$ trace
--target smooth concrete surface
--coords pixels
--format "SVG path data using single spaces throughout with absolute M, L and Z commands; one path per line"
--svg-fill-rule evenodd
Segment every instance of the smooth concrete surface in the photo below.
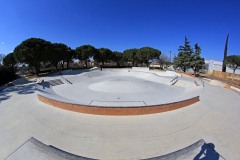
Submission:
M 56 160 L 94 160 L 89 158 L 76 155 L 69 153 L 50 145 L 47 145 L 43 143 L 32 137 L 23 144 L 5 159 L 8 160 L 14 160 L 18 159 L 31 160 L 43 160 L 47 159 Z M 204 140 L 199 140 L 199 141 L 195 143 L 180 150 L 165 155 L 144 159 L 147 160 L 191 160 L 189 159 L 197 160 L 201 159 L 214 160 L 224 160 L 224 159 L 218 152 L 214 150 L 215 146 L 214 145 L 210 143 L 210 144 L 205 143 Z
M 158 72 L 153 73 L 153 71 L 149 72 L 144 72 L 120 69 L 119 70 L 115 69 L 110 70 L 108 69 L 103 71 L 92 71 L 70 76 L 68 75 L 63 75 L 66 80 L 70 82 L 63 85 L 57 85 L 53 87 L 38 87 L 41 94 L 45 97 L 59 101 L 64 102 L 83 105 L 97 106 L 112 107 L 122 107 L 145 106 L 158 105 L 165 104 L 182 101 L 198 96 L 200 91 L 201 91 L 202 87 L 198 87 L 192 82 L 182 80 L 184 79 L 179 79 L 179 83 L 175 83 L 175 85 L 171 85 L 171 81 L 177 77 L 173 73 L 172 77 L 168 77 L 160 76 Z M 44 81 L 54 81 L 51 76 L 50 80 L 47 76 Z M 47 94 L 48 90 L 52 90 L 50 95 Z M 56 81 L 59 78 L 54 77 Z
M 43 143 L 32 137 L 32 138 L 29 139 L 6 158 L 6 160 L 94 160 L 89 158 L 76 155 L 69 153 L 50 145 L 47 145 Z
M 52 107 L 38 101 L 34 83 L 10 87 L 0 92 L 0 160 L 5 158 L 31 137 L 34 137 L 46 144 L 50 144 L 65 151 L 85 157 L 110 160 L 123 159 L 141 159 L 154 157 L 166 154 L 180 149 L 192 144 L 202 138 L 207 143 L 213 143 L 217 151 L 226 159 L 236 160 L 240 159 L 240 124 L 240 96 L 236 93 L 229 89 L 226 89 L 221 86 L 212 85 L 205 81 L 205 86 L 200 93 L 201 101 L 188 107 L 168 112 L 156 114 L 136 116 L 101 116 L 77 113 Z M 184 86 L 186 82 L 194 82 L 196 79 L 181 76 Z

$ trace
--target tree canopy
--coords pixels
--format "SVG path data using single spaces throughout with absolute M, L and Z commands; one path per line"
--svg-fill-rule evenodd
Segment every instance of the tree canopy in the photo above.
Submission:
M 110 62 L 113 58 L 113 54 L 111 50 L 106 48 L 100 48 L 99 50 L 98 48 L 98 52 L 94 55 L 94 60 L 98 61 L 96 62 L 101 62 L 104 67 L 104 65 L 105 62 Z
M 179 46 L 178 52 L 179 50 L 178 56 L 174 58 L 174 64 L 175 68 L 179 67 L 179 68 L 185 72 L 187 72 L 185 71 L 191 67 L 190 62 L 191 64 L 191 56 L 193 52 L 192 47 L 191 49 L 190 43 L 186 36 L 185 37 L 184 45 L 183 46 Z
M 133 64 L 132 65 L 134 66 L 138 64 L 139 62 L 139 60 L 137 56 L 136 56 L 138 49 L 134 48 L 130 49 L 128 49 L 124 50 L 123 54 L 123 58 L 125 62 L 132 62 Z
M 145 63 L 148 67 L 149 63 L 149 60 L 158 59 L 160 58 L 158 57 L 162 54 L 161 53 L 159 50 L 149 47 L 142 47 L 144 48 L 140 48 L 137 52 L 137 55 L 136 53 L 138 60 L 139 58 L 140 63 Z
M 198 73 L 203 67 L 205 63 L 204 57 L 203 59 L 200 55 L 201 54 L 201 50 L 200 46 L 196 43 L 194 46 L 194 50 L 195 50 L 193 54 L 192 53 L 191 58 L 190 65 L 194 72 L 194 74 Z
M 185 35 L 185 38 L 184 45 L 179 47 L 178 51 L 179 51 L 178 55 L 174 57 L 174 68 L 179 68 L 183 71 L 186 72 L 186 70 L 192 68 L 192 70 L 194 71 L 194 75 L 195 74 L 200 71 L 205 63 L 204 59 L 200 57 L 201 51 L 201 50 L 200 46 L 196 43 L 194 46 L 194 52 L 190 44 L 190 42 Z
M 231 55 L 226 57 L 227 66 L 233 70 L 233 73 L 235 73 L 236 69 L 240 68 L 240 55 Z
M 49 53 L 51 46 L 51 42 L 38 38 L 31 38 L 24 41 L 20 44 L 14 49 L 14 56 L 18 62 L 23 63 L 29 64 L 29 66 L 31 66 L 35 68 L 35 71 L 37 76 L 40 70 L 40 63 L 43 62 L 47 61 L 47 53 Z
M 67 57 L 71 56 L 70 52 L 70 48 L 66 45 L 61 43 L 53 43 L 52 42 L 51 47 L 49 54 L 47 56 L 48 61 L 58 70 L 58 65 L 60 65 L 63 70 L 64 68 L 64 62 L 69 58 Z
M 124 62 L 123 53 L 115 51 L 113 52 L 113 56 L 112 60 L 117 63 L 117 67 L 119 67 L 121 63 L 123 63 Z
M 93 57 L 96 53 L 97 55 L 97 49 L 94 47 L 90 45 L 83 45 L 79 47 L 77 47 L 75 51 L 77 56 L 79 60 L 81 60 L 85 61 L 85 65 L 87 69 L 87 62 L 88 62 L 90 57 Z
M 16 61 L 13 53 L 14 52 L 10 53 L 3 58 L 3 62 L 4 66 L 8 67 L 9 68 L 13 71 L 16 65 L 17 65 L 17 61 Z

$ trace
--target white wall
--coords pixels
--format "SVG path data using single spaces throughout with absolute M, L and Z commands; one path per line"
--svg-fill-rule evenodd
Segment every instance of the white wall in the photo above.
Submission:
M 207 71 L 212 71 L 214 70 L 218 71 L 222 71 L 222 62 L 211 60 L 205 60 L 206 67 Z M 226 72 L 233 73 L 233 70 L 228 67 L 226 68 Z M 240 69 L 238 69 L 234 72 L 237 74 L 240 74 Z

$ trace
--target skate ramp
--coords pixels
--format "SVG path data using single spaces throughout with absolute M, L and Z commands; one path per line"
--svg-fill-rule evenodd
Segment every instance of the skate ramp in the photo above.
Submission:
M 32 137 L 28 140 L 5 159 L 6 160 L 41 160 L 45 159 L 58 160 L 93 160 L 93 158 L 89 158 L 73 154 L 62 150 L 50 145 L 47 145 L 43 143 Z M 145 160 L 198 160 L 202 159 L 207 160 L 224 160 L 224 159 L 219 153 L 214 150 L 214 145 L 211 143 L 207 143 L 203 140 L 199 140 L 199 141 L 189 146 L 174 152 L 164 155 L 151 158 L 145 158 Z

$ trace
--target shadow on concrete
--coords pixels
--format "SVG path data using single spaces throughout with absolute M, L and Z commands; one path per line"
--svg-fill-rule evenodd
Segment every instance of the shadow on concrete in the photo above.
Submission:
M 60 149 L 55 147 L 51 145 L 47 145 L 43 143 L 32 137 L 32 138 L 29 139 L 23 144 L 8 156 L 5 160 L 26 159 L 28 158 L 26 157 L 34 157 L 35 160 L 46 159 L 48 159 L 55 160 L 59 159 L 64 160 L 94 160 L 94 159 L 73 154 Z M 194 160 L 224 160 L 224 158 L 219 155 L 214 149 L 214 145 L 211 143 L 206 144 L 204 140 L 201 140 L 187 147 L 177 151 L 164 155 L 156 157 L 144 159 L 145 160 L 174 160 L 178 159 L 187 160 L 193 159 Z M 198 152 L 200 150 L 199 154 Z
M 74 70 L 68 69 L 70 70 L 66 70 L 54 72 L 47 75 L 47 76 L 52 77 L 63 75 L 77 75 L 83 73 L 91 71 L 88 69 L 78 69 Z
M 216 146 L 212 143 L 207 143 L 209 144 L 204 144 L 201 148 L 200 152 L 195 156 L 193 160 L 219 160 L 220 156 L 214 149 L 215 147 Z
M 0 91 L 0 103 L 5 100 L 10 99 L 11 97 L 10 93 L 25 94 L 31 94 L 35 92 L 35 85 L 33 82 L 32 84 L 24 85 L 10 86 Z

